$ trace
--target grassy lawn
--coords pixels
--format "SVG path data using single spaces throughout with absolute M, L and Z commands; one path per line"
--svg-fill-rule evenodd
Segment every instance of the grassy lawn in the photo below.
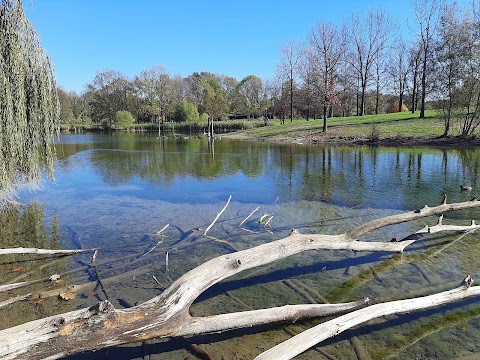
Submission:
M 419 113 L 412 114 L 411 112 L 374 115 L 366 115 L 362 117 L 350 116 L 352 117 L 341 117 L 328 119 L 328 130 L 326 135 L 330 138 L 346 139 L 351 138 L 359 139 L 376 137 L 381 139 L 390 138 L 434 138 L 442 135 L 444 130 L 442 118 L 433 111 L 426 111 L 426 119 L 419 119 Z M 294 119 L 293 124 L 287 119 L 284 125 L 279 124 L 279 120 L 270 120 L 270 126 L 240 131 L 233 136 L 236 137 L 278 140 L 286 138 L 299 138 L 311 136 L 321 136 L 323 128 L 323 120 L 319 119 L 307 121 L 304 119 Z

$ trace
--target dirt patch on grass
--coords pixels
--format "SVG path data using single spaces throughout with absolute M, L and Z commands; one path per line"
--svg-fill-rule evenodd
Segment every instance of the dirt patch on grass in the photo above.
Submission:
M 407 147 L 416 147 L 420 146 L 431 147 L 475 147 L 480 146 L 480 138 L 472 137 L 469 138 L 457 136 L 439 137 L 406 137 L 397 135 L 393 137 L 382 136 L 374 139 L 368 136 L 361 134 L 357 135 L 343 134 L 336 132 L 329 132 L 323 133 L 278 135 L 259 138 L 247 133 L 241 132 L 221 135 L 231 139 L 247 140 L 266 141 L 305 144 L 361 145 L 378 146 Z

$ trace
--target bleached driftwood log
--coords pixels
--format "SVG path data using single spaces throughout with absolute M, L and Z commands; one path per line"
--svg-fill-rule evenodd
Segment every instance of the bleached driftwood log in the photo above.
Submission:
M 281 321 L 295 321 L 299 319 L 343 312 L 365 306 L 369 300 L 340 304 L 298 305 L 203 317 L 192 317 L 189 313 L 189 309 L 194 300 L 207 289 L 222 280 L 243 271 L 273 262 L 304 251 L 325 249 L 338 250 L 401 252 L 415 240 L 410 240 L 394 243 L 357 241 L 358 237 L 382 227 L 448 211 L 479 207 L 480 201 L 475 200 L 470 202 L 451 204 L 444 203 L 439 206 L 387 217 L 369 222 L 346 233 L 338 235 L 302 234 L 295 230 L 285 238 L 245 250 L 221 256 L 211 260 L 186 273 L 169 286 L 162 294 L 140 305 L 127 309 L 115 309 L 107 300 L 89 308 L 70 312 L 31 322 L 0 331 L 0 358 L 5 359 L 55 359 L 68 355 L 128 343 L 175 336 L 190 336 Z
M 324 340 L 337 335 L 353 327 L 379 317 L 400 313 L 405 313 L 417 310 L 425 309 L 441 305 L 474 296 L 480 295 L 480 286 L 471 287 L 473 280 L 469 274 L 458 288 L 428 296 L 404 300 L 394 301 L 376 304 L 363 309 L 357 310 L 320 324 L 299 334 L 264 352 L 257 356 L 254 360 L 288 360 L 314 346 Z
M 96 248 L 90 249 L 86 249 L 64 250 L 44 249 L 38 248 L 26 248 L 21 247 L 17 248 L 0 249 L 0 255 L 21 254 L 30 254 L 53 255 L 69 255 L 87 252 L 94 251 L 98 250 Z

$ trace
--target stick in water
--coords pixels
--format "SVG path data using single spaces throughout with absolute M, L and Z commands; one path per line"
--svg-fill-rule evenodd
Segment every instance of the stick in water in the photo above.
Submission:
M 213 221 L 207 228 L 204 233 L 204 235 L 206 235 L 210 229 L 215 223 L 221 215 L 225 210 L 229 204 L 232 197 L 230 194 L 228 201 L 223 208 L 217 215 Z
M 155 234 L 155 236 L 159 236 L 162 235 L 163 231 L 167 229 L 169 226 L 169 224 L 166 225 L 160 230 Z
M 246 222 L 260 207 L 259 205 L 255 210 L 254 210 L 241 222 L 239 226 L 240 226 Z

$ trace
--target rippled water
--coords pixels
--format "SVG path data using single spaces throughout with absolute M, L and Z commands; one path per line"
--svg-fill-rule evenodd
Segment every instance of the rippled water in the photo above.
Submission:
M 31 217 L 10 213 L 2 226 L 5 235 L 9 226 L 25 228 L 23 234 L 34 233 L 23 246 L 46 245 L 56 247 L 55 238 L 62 248 L 101 247 L 96 268 L 88 267 L 92 255 L 77 255 L 50 265 L 44 260 L 30 261 L 31 257 L 12 257 L 0 264 L 0 273 L 10 282 L 43 278 L 54 272 L 63 273 L 66 284 L 79 284 L 100 279 L 103 285 L 81 292 L 67 302 L 55 298 L 20 303 L 0 312 L 0 326 L 5 327 L 34 318 L 90 305 L 107 297 L 117 307 L 128 307 L 150 299 L 186 271 L 213 257 L 287 236 L 293 227 L 303 232 L 341 233 L 363 222 L 382 216 L 440 203 L 446 193 L 449 202 L 465 201 L 479 194 L 480 151 L 476 149 L 448 150 L 419 148 L 409 149 L 354 147 L 327 147 L 191 138 L 157 138 L 149 134 L 124 134 L 120 135 L 63 135 L 57 147 L 56 182 L 45 181 L 37 192 L 23 191 L 17 201 L 26 204 L 38 204 L 30 208 Z M 194 316 L 298 303 L 351 301 L 367 295 L 381 301 L 428 294 L 453 287 L 468 273 L 478 277 L 480 272 L 478 236 L 473 234 L 428 236 L 418 241 L 401 256 L 382 253 L 356 253 L 344 251 L 323 251 L 300 254 L 262 268 L 250 270 L 213 287 L 200 297 L 191 310 Z M 477 298 L 431 310 L 377 319 L 338 336 L 301 355 L 300 359 L 450 359 L 474 356 L 480 351 L 480 308 Z M 192 339 L 218 359 L 249 359 L 293 334 L 322 321 L 316 320 L 237 331 Z M 195 358 L 178 339 L 115 348 L 97 353 L 95 358 L 124 359 L 141 358 L 176 359 Z M 425 219 L 418 222 L 393 226 L 369 235 L 368 239 L 380 241 L 402 238 L 437 220 Z M 467 224 L 470 218 L 480 219 L 480 212 L 471 210 L 445 215 L 445 223 Z M 209 233 L 224 242 L 207 241 L 198 234 L 209 225 L 230 196 L 233 200 Z M 36 288 L 1 294 L 1 299 L 45 288 L 41 282 Z M 265 212 L 274 216 L 267 229 L 257 222 Z M 153 235 L 166 224 L 170 224 L 161 243 L 148 253 L 161 239 Z M 239 223 L 259 205 L 260 209 L 240 228 Z M 460 191 L 460 184 L 471 186 L 473 191 Z M 168 273 L 165 262 L 166 250 L 169 254 Z M 94 358 L 90 353 L 73 358 Z

